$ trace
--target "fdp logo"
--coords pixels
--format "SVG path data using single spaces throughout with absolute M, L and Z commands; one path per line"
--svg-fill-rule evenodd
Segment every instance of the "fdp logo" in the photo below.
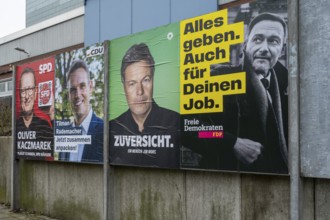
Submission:
M 86 51 L 86 57 L 90 57 L 103 54 L 104 52 L 104 47 L 102 46 L 98 46 L 100 47 L 92 47 Z
M 42 74 L 47 73 L 52 71 L 53 67 L 52 68 L 52 63 L 50 62 L 48 63 L 40 64 L 39 67 L 39 74 Z

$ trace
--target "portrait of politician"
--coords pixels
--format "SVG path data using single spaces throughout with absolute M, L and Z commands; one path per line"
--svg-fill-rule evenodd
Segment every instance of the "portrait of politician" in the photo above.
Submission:
M 254 172 L 279 173 L 288 173 L 288 150 L 287 146 L 288 128 L 287 118 L 288 110 L 288 99 L 287 95 L 288 79 L 288 70 L 278 60 L 284 52 L 287 39 L 287 26 L 284 20 L 277 15 L 269 13 L 264 13 L 256 16 L 250 23 L 248 29 L 248 36 L 244 44 L 243 53 L 243 63 L 237 67 L 219 64 L 211 68 L 211 76 L 221 75 L 227 73 L 246 72 L 246 94 L 240 95 L 232 95 L 224 96 L 224 114 L 220 117 L 216 114 L 211 114 L 207 120 L 211 123 L 218 124 L 224 123 L 224 138 L 213 145 L 222 147 L 209 147 L 207 152 L 199 146 L 195 146 L 195 150 L 203 155 L 204 164 L 206 168 L 217 169 L 236 170 Z
M 148 47 L 144 42 L 130 47 L 122 59 L 121 70 L 121 79 L 129 109 L 118 117 L 110 121 L 109 125 L 110 135 L 110 162 L 117 164 L 161 167 L 174 168 L 178 168 L 179 164 L 179 131 L 179 114 L 171 110 L 159 106 L 153 98 L 155 69 L 155 61 Z
M 90 99 L 92 95 L 93 87 L 93 83 L 90 77 L 90 73 L 89 69 L 87 65 L 84 61 L 80 60 L 75 60 L 70 67 L 66 75 L 68 88 L 68 99 L 72 109 L 74 119 L 71 125 L 73 127 L 80 127 L 82 130 L 82 135 L 91 135 L 91 144 L 78 144 L 78 152 L 63 152 L 59 154 L 59 160 L 62 160 L 76 162 L 103 162 L 103 132 L 104 123 L 102 119 L 96 116 L 95 112 L 94 112 L 90 103 Z
M 53 145 L 53 130 L 50 124 L 45 120 L 37 116 L 34 112 L 34 104 L 37 97 L 37 90 L 35 74 L 32 68 L 26 67 L 22 72 L 19 81 L 20 115 L 16 121 L 17 144 L 24 142 L 34 141 L 47 143 L 44 150 L 52 153 Z M 20 135 L 23 130 L 27 132 L 32 131 L 34 135 L 27 135 L 30 137 L 24 137 Z M 21 150 L 27 150 L 22 148 Z M 50 117 L 51 120 L 51 114 Z

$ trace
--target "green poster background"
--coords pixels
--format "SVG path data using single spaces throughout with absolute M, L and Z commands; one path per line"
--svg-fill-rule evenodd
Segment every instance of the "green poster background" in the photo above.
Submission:
M 116 118 L 124 112 L 128 110 L 128 107 L 120 75 L 121 63 L 123 57 L 126 52 L 133 44 L 146 43 L 148 46 L 155 61 L 154 88 L 153 96 L 155 101 L 159 106 L 179 112 L 179 98 L 180 94 L 179 69 L 179 23 L 174 23 L 169 25 L 168 25 L 142 32 L 124 37 L 113 40 L 110 42 L 109 53 L 109 106 L 109 120 Z

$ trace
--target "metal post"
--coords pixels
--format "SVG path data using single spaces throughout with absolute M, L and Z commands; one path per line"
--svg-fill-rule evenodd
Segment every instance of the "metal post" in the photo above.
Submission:
M 288 48 L 289 84 L 289 142 L 290 174 L 290 220 L 297 220 L 301 219 L 302 211 L 301 213 L 302 203 L 302 179 L 300 176 L 300 161 L 299 138 L 299 118 L 300 114 L 299 101 L 299 76 L 298 78 L 299 70 L 299 47 L 298 43 L 299 27 L 299 19 L 298 12 L 299 14 L 298 0 L 288 0 L 288 25 L 289 29 Z
M 17 91 L 16 84 L 16 66 L 12 66 L 13 70 L 12 76 L 14 88 L 12 94 L 12 124 L 12 135 L 11 156 L 11 162 L 12 160 L 11 167 L 11 210 L 17 210 L 19 207 L 19 191 L 20 187 L 19 176 L 19 160 L 16 159 L 16 125 L 16 119 L 15 121 L 16 115 L 16 89 Z
M 103 159 L 103 190 L 104 194 L 103 197 L 104 201 L 103 214 L 103 219 L 105 220 L 112 219 L 110 216 L 110 211 L 109 213 L 111 203 L 109 202 L 110 200 L 110 177 L 109 156 L 109 137 L 108 130 L 109 132 L 108 113 L 108 85 L 109 79 L 108 75 L 109 69 L 109 42 L 105 41 L 103 45 L 105 49 L 103 57 L 104 61 L 104 115 L 104 136 L 103 134 L 104 139 L 103 154 L 104 152 Z

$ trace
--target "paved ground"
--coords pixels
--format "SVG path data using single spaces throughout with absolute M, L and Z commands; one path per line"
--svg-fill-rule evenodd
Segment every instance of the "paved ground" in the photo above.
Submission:
M 10 211 L 10 207 L 0 204 L 0 220 L 56 220 L 48 217 L 34 214 L 25 212 L 16 212 Z

